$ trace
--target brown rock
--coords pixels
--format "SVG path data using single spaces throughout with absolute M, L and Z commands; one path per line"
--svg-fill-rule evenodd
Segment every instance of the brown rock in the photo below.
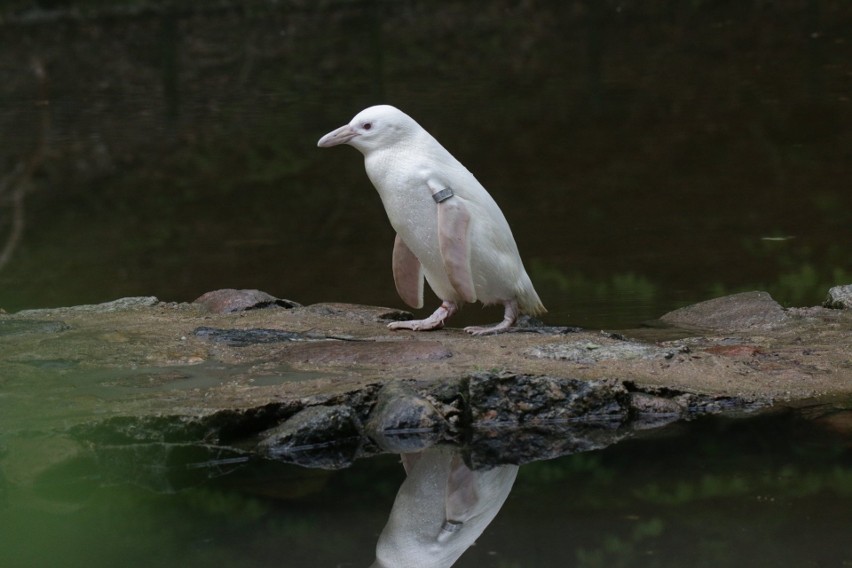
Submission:
M 219 314 L 274 307 L 290 308 L 300 306 L 295 302 L 277 298 L 259 290 L 250 289 L 250 290 L 222 289 L 205 293 L 193 302 L 207 308 L 210 312 Z

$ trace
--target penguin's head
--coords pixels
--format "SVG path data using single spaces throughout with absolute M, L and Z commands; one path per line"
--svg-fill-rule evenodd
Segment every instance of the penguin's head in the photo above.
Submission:
M 329 147 L 341 144 L 349 144 L 365 154 L 376 149 L 388 147 L 403 141 L 422 130 L 416 122 L 406 114 L 393 106 L 385 105 L 378 105 L 367 108 L 359 113 L 347 124 L 323 136 L 318 142 L 318 147 Z

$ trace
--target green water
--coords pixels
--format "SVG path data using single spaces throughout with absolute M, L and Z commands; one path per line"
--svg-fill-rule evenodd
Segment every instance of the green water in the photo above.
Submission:
M 840 567 L 852 564 L 849 532 L 852 527 L 852 453 L 849 412 L 784 412 L 745 419 L 708 418 L 662 430 L 598 451 L 522 466 L 511 495 L 493 523 L 455 566 L 524 567 L 681 567 L 686 565 L 722 567 Z M 164 494 L 133 485 L 107 485 L 92 464 L 78 463 L 56 474 L 40 476 L 26 492 L 0 484 L 0 565 L 5 567 L 54 566 L 228 566 L 263 567 L 368 566 L 404 474 L 397 455 L 357 462 L 347 470 L 331 472 L 263 462 L 221 465 L 209 479 L 176 466 L 171 477 L 186 484 L 177 492 Z M 841 434 L 835 426 L 846 423 Z

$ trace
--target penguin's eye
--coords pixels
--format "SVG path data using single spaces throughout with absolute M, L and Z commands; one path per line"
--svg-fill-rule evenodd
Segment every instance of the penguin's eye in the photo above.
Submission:
M 372 127 L 372 123 L 368 122 L 362 125 L 362 128 L 365 130 L 370 130 Z

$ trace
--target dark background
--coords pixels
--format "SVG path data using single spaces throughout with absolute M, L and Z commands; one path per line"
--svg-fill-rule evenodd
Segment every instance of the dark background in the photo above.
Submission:
M 811 305 L 821 302 L 829 286 L 852 281 L 852 43 L 852 9 L 846 0 L 707 2 L 424 1 L 306 2 L 54 2 L 15 1 L 0 11 L 0 242 L 0 309 L 13 310 L 105 301 L 127 295 L 155 295 L 164 300 L 189 301 L 207 291 L 223 287 L 256 288 L 301 302 L 340 301 L 402 307 L 391 280 L 390 257 L 393 235 L 357 152 L 349 148 L 317 149 L 316 140 L 370 104 L 391 103 L 412 115 L 466 165 L 491 192 L 510 221 L 526 265 L 549 312 L 548 322 L 596 326 L 631 326 L 681 305 L 736 291 L 764 288 L 785 305 Z M 484 314 L 474 306 L 453 322 L 499 320 L 500 309 Z

